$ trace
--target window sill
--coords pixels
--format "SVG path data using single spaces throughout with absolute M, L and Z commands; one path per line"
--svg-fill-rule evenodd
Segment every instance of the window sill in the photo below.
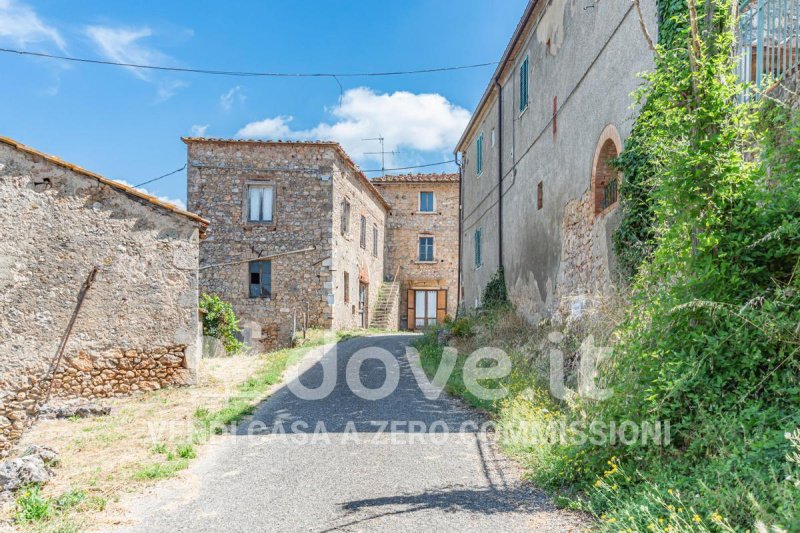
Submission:
M 277 225 L 274 221 L 270 222 L 260 222 L 248 221 L 244 223 L 243 228 L 247 229 L 258 228 L 273 230 L 277 229 Z
M 528 110 L 530 108 L 530 104 L 528 104 L 524 109 L 520 111 L 518 115 L 518 119 L 522 117 Z
M 427 261 L 423 261 L 417 260 L 413 262 L 416 264 L 425 265 L 438 264 L 438 262 L 437 260 Z
M 440 214 L 436 211 L 416 211 L 415 214 L 420 215 L 433 215 Z
M 617 201 L 612 204 L 604 209 L 600 212 L 595 215 L 595 219 L 599 219 L 604 217 L 615 210 L 619 205 L 619 201 Z

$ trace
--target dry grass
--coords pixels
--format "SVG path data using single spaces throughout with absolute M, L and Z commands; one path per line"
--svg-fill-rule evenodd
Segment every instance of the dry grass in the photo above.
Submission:
M 240 385 L 265 364 L 265 357 L 237 356 L 236 357 L 202 360 L 198 369 L 198 385 L 193 387 L 161 390 L 133 397 L 108 400 L 113 412 L 107 416 L 85 419 L 40 421 L 26 433 L 18 446 L 20 450 L 31 444 L 45 445 L 60 452 L 61 462 L 52 481 L 42 488 L 42 495 L 54 498 L 73 490 L 85 491 L 87 497 L 85 502 L 56 519 L 43 523 L 20 526 L 23 531 L 79 531 L 87 524 L 110 519 L 114 512 L 114 505 L 123 493 L 138 491 L 186 467 L 194 454 L 195 445 L 200 443 L 195 432 L 195 412 L 203 409 L 213 412 L 223 408 Z M 2 520 L 12 520 L 14 507 L 8 505 L 0 517 L 0 530 L 3 530 Z

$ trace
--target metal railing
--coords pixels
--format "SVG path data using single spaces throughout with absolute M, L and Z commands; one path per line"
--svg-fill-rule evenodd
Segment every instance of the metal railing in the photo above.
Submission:
M 800 0 L 742 0 L 739 5 L 739 23 L 736 53 L 739 59 L 738 73 L 741 80 L 755 88 L 755 96 L 766 88 L 766 84 L 779 80 L 797 69 L 800 57 Z M 753 91 L 748 90 L 744 98 L 752 97 Z

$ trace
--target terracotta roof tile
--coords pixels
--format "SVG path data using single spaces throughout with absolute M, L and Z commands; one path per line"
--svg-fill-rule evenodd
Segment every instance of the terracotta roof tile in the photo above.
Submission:
M 136 188 L 110 179 L 63 160 L 55 156 L 44 153 L 9 138 L 0 136 L 0 143 L 8 145 L 20 151 L 36 156 L 40 157 L 51 163 L 82 175 L 96 180 L 110 187 L 120 191 L 130 196 L 141 199 L 173 213 L 190 219 L 198 223 L 204 228 L 209 225 L 209 221 L 194 213 L 179 208 L 174 205 L 142 192 Z
M 372 179 L 372 183 L 457 183 L 459 180 L 459 174 L 455 173 L 426 173 L 424 174 L 410 174 L 388 175 Z

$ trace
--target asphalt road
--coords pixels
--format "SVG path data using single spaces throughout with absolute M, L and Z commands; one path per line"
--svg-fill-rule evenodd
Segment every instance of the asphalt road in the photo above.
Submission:
M 481 416 L 445 394 L 430 400 L 419 385 L 405 350 L 414 337 L 407 334 L 355 338 L 339 344 L 335 354 L 330 350 L 310 354 L 287 376 L 310 388 L 321 385 L 324 362 L 335 362 L 337 384 L 326 398 L 315 400 L 300 399 L 285 385 L 260 406 L 256 414 L 226 436 L 214 441 L 213 449 L 198 460 L 187 475 L 129 503 L 133 522 L 125 531 L 186 531 L 201 532 L 300 531 L 305 532 L 354 531 L 578 531 L 582 520 L 573 514 L 554 509 L 545 495 L 521 481 L 518 467 L 499 454 Z M 363 399 L 358 395 L 381 386 L 388 376 L 382 361 L 365 359 L 359 373 L 363 385 L 347 386 L 346 365 L 356 354 L 389 354 L 399 363 L 399 382 L 394 392 L 379 400 Z

